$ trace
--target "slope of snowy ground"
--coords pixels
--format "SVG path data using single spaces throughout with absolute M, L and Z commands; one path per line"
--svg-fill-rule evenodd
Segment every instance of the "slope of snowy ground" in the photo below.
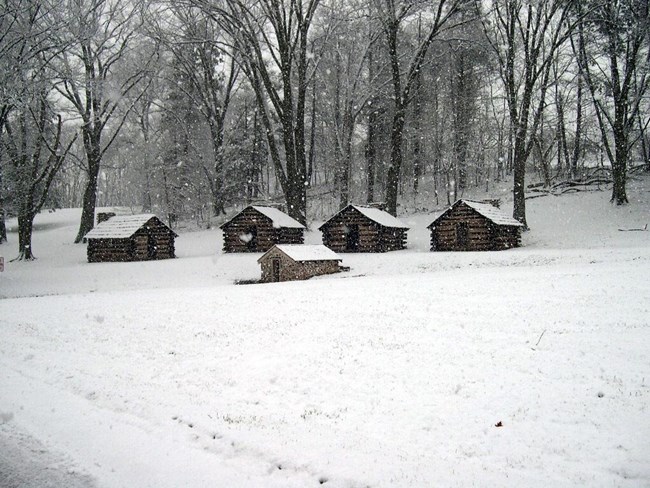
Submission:
M 0 370 L 0 435 L 15 445 L 26 434 L 53 453 L 49 462 L 97 487 L 306 486 L 359 487 L 476 486 L 650 486 L 650 285 L 650 232 L 621 232 L 617 229 L 642 227 L 650 218 L 650 195 L 646 184 L 631 187 L 632 206 L 610 207 L 606 192 L 529 200 L 529 226 L 523 248 L 499 253 L 428 253 L 428 225 L 435 215 L 402 217 L 410 225 L 409 250 L 379 255 L 342 255 L 351 272 L 301 282 L 234 287 L 233 280 L 259 277 L 258 255 L 222 255 L 218 229 L 180 235 L 177 260 L 148 263 L 86 264 L 84 247 L 69 244 L 77 228 L 72 210 L 42 215 L 34 241 L 35 263 L 8 263 L 0 282 Z M 15 245 L 15 234 L 0 250 L 7 257 Z M 311 232 L 306 241 L 318 243 L 318 232 Z M 0 455 L 0 485 L 6 462 Z
M 637 248 L 647 248 L 650 244 L 650 232 L 620 232 L 619 228 L 641 228 L 650 221 L 650 183 L 646 182 L 632 182 L 630 190 L 631 206 L 615 207 L 608 203 L 609 191 L 533 199 L 528 202 L 528 221 L 532 230 L 524 235 L 522 248 L 502 253 L 429 253 L 430 235 L 426 227 L 440 214 L 420 214 L 400 218 L 410 226 L 407 250 L 380 255 L 370 254 L 343 254 L 344 264 L 352 267 L 352 273 L 327 279 L 346 278 L 350 276 L 387 275 L 430 272 L 470 267 L 497 267 L 517 265 L 536 265 L 589 262 L 594 259 L 624 259 Z M 222 234 L 218 228 L 193 232 L 180 231 L 176 243 L 178 260 L 135 263 L 86 263 L 86 246 L 71 244 L 78 227 L 80 209 L 66 209 L 37 216 L 33 250 L 38 259 L 35 263 L 8 262 L 16 253 L 17 233 L 9 234 L 9 244 L 0 246 L 0 254 L 5 256 L 5 272 L 0 277 L 0 298 L 158 288 L 177 288 L 229 285 L 239 280 L 259 279 L 260 270 L 256 260 L 261 254 L 222 254 Z M 321 244 L 320 222 L 313 222 L 306 234 L 306 244 Z M 507 204 L 503 210 L 511 211 Z

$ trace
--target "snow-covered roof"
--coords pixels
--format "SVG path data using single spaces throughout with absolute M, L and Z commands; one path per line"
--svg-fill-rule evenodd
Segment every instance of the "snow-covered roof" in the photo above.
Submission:
M 276 208 L 272 207 L 258 206 L 253 206 L 253 208 L 267 217 L 272 220 L 274 227 L 281 228 L 279 227 L 292 228 L 305 228 L 304 226 L 294 219 L 285 213 Z
M 273 247 L 257 260 L 259 263 L 265 256 L 275 248 L 279 249 L 281 251 L 295 261 L 299 262 L 312 261 L 329 261 L 334 260 L 341 261 L 341 259 L 335 252 L 323 245 L 282 244 L 278 244 Z
M 451 208 L 435 219 L 430 226 L 443 216 L 453 208 L 462 202 L 476 211 L 481 215 L 498 225 L 514 226 L 521 227 L 524 225 L 500 209 L 488 203 L 476 202 L 474 201 L 461 199 L 454 203 Z
M 355 209 L 369 219 L 385 227 L 394 228 L 409 229 L 409 227 L 392 215 L 387 212 L 374 207 L 369 207 L 354 205 L 350 205 L 338 213 L 329 220 L 331 220 L 342 212 L 351 207 Z
M 306 227 L 285 213 L 276 208 L 272 207 L 261 206 L 253 205 L 244 209 L 227 222 L 220 227 L 223 228 L 226 226 L 249 208 L 251 207 L 271 220 L 274 228 L 294 228 L 303 229 Z
M 102 238 L 129 238 L 151 219 L 156 217 L 152 214 L 138 214 L 140 215 L 119 216 L 115 216 L 98 224 L 89 232 L 84 237 L 93 239 Z
M 500 225 L 517 226 L 522 226 L 524 225 L 498 208 L 488 203 L 483 203 L 466 200 L 462 200 L 465 204 L 469 206 L 485 217 L 489 219 L 493 222 Z
M 392 215 L 385 211 L 372 207 L 366 207 L 353 205 L 354 208 L 370 219 L 385 227 L 395 228 L 399 228 L 408 229 L 409 227 Z

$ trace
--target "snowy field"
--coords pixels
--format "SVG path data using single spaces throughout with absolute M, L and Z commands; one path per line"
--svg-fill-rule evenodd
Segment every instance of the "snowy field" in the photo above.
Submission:
M 350 272 L 299 282 L 240 286 L 234 280 L 259 278 L 258 255 L 222 255 L 219 229 L 180 233 L 175 261 L 87 264 L 84 246 L 71 244 L 77 229 L 79 210 L 64 210 L 38 216 L 33 246 L 37 262 L 6 262 L 16 254 L 16 233 L 0 249 L 6 263 L 0 287 L 0 487 L 18 486 L 20 477 L 33 476 L 32 486 L 111 487 L 342 487 L 549 486 L 650 487 L 650 232 L 622 232 L 617 229 L 641 228 L 650 221 L 650 181 L 630 183 L 631 205 L 619 209 L 608 204 L 609 191 L 529 200 L 529 231 L 524 237 L 524 248 L 495 253 L 429 253 L 427 226 L 436 215 L 401 216 L 411 227 L 408 250 L 384 254 L 341 255 Z M 307 234 L 307 243 L 320 243 L 319 232 Z

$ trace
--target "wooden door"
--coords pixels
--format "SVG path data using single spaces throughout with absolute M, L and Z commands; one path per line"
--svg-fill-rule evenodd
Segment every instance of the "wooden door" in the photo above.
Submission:
M 246 244 L 248 250 L 252 252 L 257 252 L 258 248 L 257 227 L 250 227 L 247 231 L 246 233 L 249 238 L 248 242 Z
M 456 242 L 459 249 L 464 249 L 468 248 L 469 244 L 469 228 L 468 223 L 462 222 L 457 224 L 456 229 Z
M 272 281 L 275 282 L 279 282 L 280 280 L 280 259 L 273 259 L 272 262 Z
M 357 251 L 359 248 L 359 242 L 360 238 L 359 229 L 359 225 L 355 224 L 351 224 L 347 226 L 348 229 L 346 237 L 346 249 L 350 251 Z
M 147 235 L 147 255 L 148 259 L 156 259 L 157 255 L 157 244 L 155 236 L 151 235 Z

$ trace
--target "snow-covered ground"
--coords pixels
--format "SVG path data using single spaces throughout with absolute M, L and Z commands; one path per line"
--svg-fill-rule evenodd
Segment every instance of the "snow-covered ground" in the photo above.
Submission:
M 40 487 L 50 471 L 58 486 L 133 487 L 276 487 L 569 486 L 650 486 L 650 232 L 622 232 L 617 229 L 643 227 L 650 219 L 650 181 L 631 183 L 629 207 L 611 207 L 606 192 L 534 199 L 527 202 L 530 230 L 524 237 L 524 248 L 496 253 L 429 253 L 427 226 L 436 215 L 400 216 L 409 226 L 409 250 L 384 254 L 342 255 L 351 272 L 300 282 L 239 286 L 234 281 L 259 277 L 258 255 L 222 255 L 219 229 L 180 234 L 175 261 L 86 264 L 85 247 L 73 244 L 79 211 L 65 210 L 39 216 L 34 242 L 35 263 L 7 263 L 0 277 L 0 395 L 0 447 L 13 452 L 0 457 L 0 486 L 9 486 L 30 451 L 43 468 L 33 485 Z M 16 234 L 0 250 L 7 260 L 15 255 Z M 307 243 L 321 242 L 315 230 L 307 234 Z

